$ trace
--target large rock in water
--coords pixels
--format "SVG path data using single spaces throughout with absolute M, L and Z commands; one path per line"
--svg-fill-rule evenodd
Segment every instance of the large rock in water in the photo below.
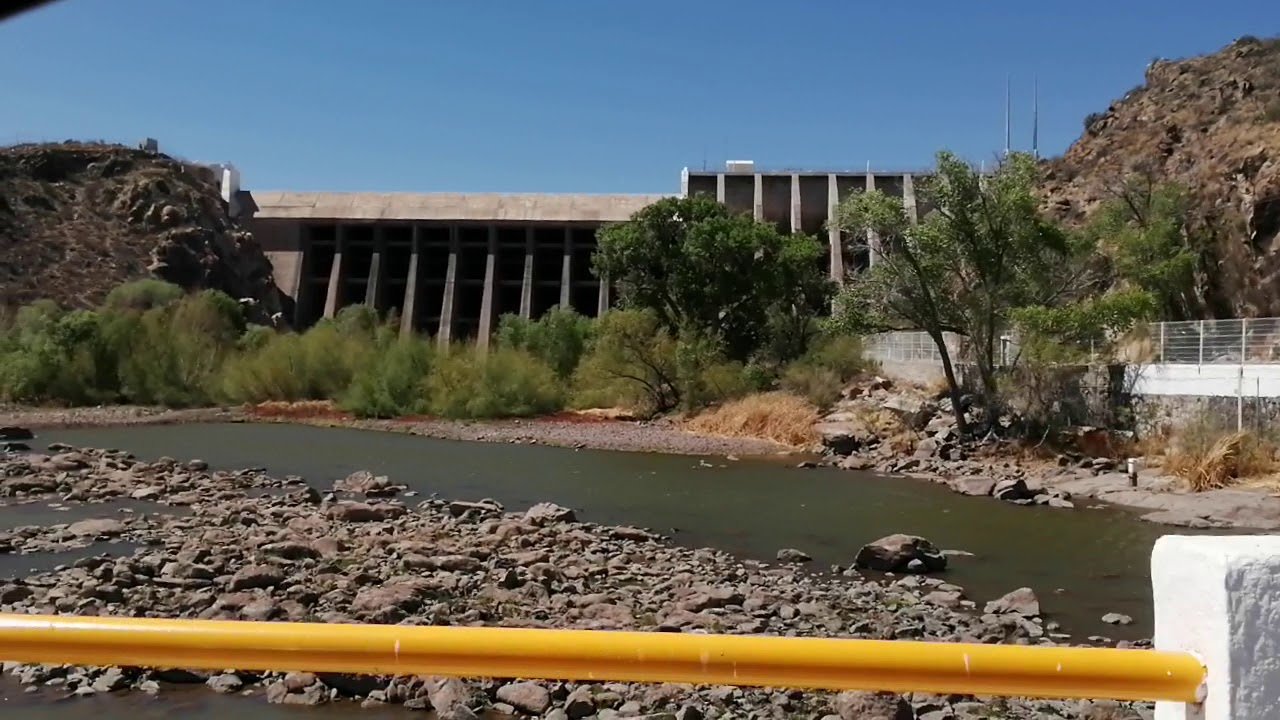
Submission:
M 1037 597 L 1030 588 L 1023 587 L 1010 592 L 998 599 L 987 603 L 983 612 L 994 614 L 1016 614 L 1028 617 L 1038 616 L 1040 612 L 1040 606 Z
M 862 547 L 855 558 L 854 563 L 856 567 L 886 572 L 917 571 L 929 572 L 945 570 L 947 563 L 945 555 L 927 539 L 917 536 L 902 534 L 894 534 L 877 540 Z

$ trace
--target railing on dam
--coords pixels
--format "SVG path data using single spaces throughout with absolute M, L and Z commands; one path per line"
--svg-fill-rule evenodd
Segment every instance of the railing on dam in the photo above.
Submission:
M 0 614 L 0 659 L 37 663 L 289 671 L 294 670 L 385 675 L 438 675 L 606 681 L 671 682 L 842 690 L 850 689 L 1060 698 L 1101 698 L 1157 701 L 1157 720 L 1261 720 L 1280 708 L 1280 624 L 1271 621 L 1280 605 L 1280 537 L 1171 537 L 1158 540 L 1152 560 L 1157 650 L 914 642 L 838 639 L 502 628 L 383 626 Z

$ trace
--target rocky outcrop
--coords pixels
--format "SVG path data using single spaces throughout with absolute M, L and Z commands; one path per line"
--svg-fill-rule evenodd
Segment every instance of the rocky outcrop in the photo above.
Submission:
M 28 481 L 16 497 L 28 501 L 52 492 L 95 500 L 126 497 L 139 487 L 159 488 L 157 511 L 122 518 L 119 538 L 138 549 L 120 558 L 102 554 L 0 584 L 0 612 L 319 622 L 592 629 L 981 642 L 1051 643 L 1049 623 L 1016 613 L 976 614 L 960 588 L 926 576 L 869 580 L 852 571 L 819 574 L 788 565 L 741 560 L 721 551 L 677 547 L 644 530 L 578 522 L 566 508 L 547 503 L 533 513 L 507 512 L 495 503 L 428 500 L 411 507 L 384 501 L 350 505 L 315 501 L 316 491 L 295 478 L 276 479 L 255 471 L 208 471 L 201 463 L 141 462 L 121 452 L 59 449 L 77 459 L 75 470 L 51 469 L 48 456 L 0 458 L 0 478 Z M 994 706 L 971 696 L 879 693 L 832 693 L 729 686 L 436 678 L 423 676 L 360 677 L 328 673 L 155 670 L 4 663 L 4 670 L 25 686 L 75 696 L 115 692 L 169 693 L 169 683 L 202 684 L 211 692 L 246 694 L 273 703 L 304 706 L 345 703 L 434 711 L 442 719 L 463 720 L 508 715 L 579 719 L 644 716 L 696 720 L 736 717 L 942 718 L 990 718 Z M 94 542 L 57 526 L 25 526 L 4 534 L 5 552 L 28 553 Z M 1089 718 L 1089 703 L 1012 700 L 999 704 L 1001 718 Z M 909 538 L 897 544 L 919 559 L 934 554 L 927 542 Z
M 111 289 L 125 282 L 154 276 L 189 289 L 216 288 L 247 303 L 253 321 L 267 323 L 275 313 L 286 313 L 288 300 L 274 284 L 272 266 L 251 234 L 241 229 L 229 216 L 214 175 L 208 169 L 158 154 L 116 145 L 71 143 L 24 145 L 0 149 L 0 305 L 15 305 L 47 297 L 70 309 L 97 306 Z
M 1280 316 L 1280 39 L 1262 40 L 1243 38 L 1214 54 L 1182 60 L 1156 60 L 1146 68 L 1145 82 L 1086 120 L 1084 133 L 1061 157 L 1045 163 L 1042 189 L 1048 208 L 1060 218 L 1078 223 L 1115 191 L 1127 177 L 1138 174 L 1179 184 L 1190 192 L 1190 235 L 1205 244 L 1197 290 L 1204 314 L 1217 317 Z

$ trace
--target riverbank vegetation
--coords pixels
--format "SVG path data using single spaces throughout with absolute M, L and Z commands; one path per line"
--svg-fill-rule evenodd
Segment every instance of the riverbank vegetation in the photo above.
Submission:
M 163 282 L 147 280 L 118 287 L 98 309 L 65 311 L 48 301 L 25 306 L 0 324 L 0 399 L 12 402 L 76 405 L 126 403 L 187 407 L 204 405 L 328 401 L 359 417 L 434 415 L 452 419 L 542 415 L 570 408 L 621 407 L 643 415 L 694 410 L 782 387 L 821 407 L 833 401 L 850 378 L 864 368 L 857 339 L 825 334 L 816 318 L 830 302 L 834 289 L 821 269 L 819 241 L 804 235 L 782 235 L 772 226 L 731 214 L 722 206 L 706 198 L 666 199 L 637 214 L 634 220 L 603 230 L 596 264 L 619 288 L 622 307 L 594 320 L 557 307 L 536 320 L 504 315 L 488 348 L 466 343 L 440 347 L 428 337 L 401 334 L 397 317 L 381 317 L 368 306 L 352 306 L 300 333 L 246 325 L 243 307 L 216 290 L 189 294 Z M 788 396 L 770 394 L 756 403 L 757 413 L 774 404 L 789 418 Z

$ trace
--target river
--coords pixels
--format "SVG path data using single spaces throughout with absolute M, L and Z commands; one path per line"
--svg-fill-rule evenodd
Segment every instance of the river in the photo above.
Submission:
M 394 433 L 275 424 L 209 424 L 45 431 L 39 441 L 127 450 L 142 458 L 201 458 L 217 469 L 263 467 L 276 476 L 299 475 L 319 489 L 360 468 L 383 474 L 423 494 L 455 499 L 495 498 L 513 511 L 543 500 L 573 507 L 585 521 L 649 527 L 687 545 L 719 547 L 749 557 L 770 560 L 779 548 L 796 547 L 815 557 L 814 571 L 825 571 L 830 564 L 849 565 L 861 544 L 895 532 L 918 534 L 947 549 L 973 554 L 953 556 L 946 576 L 980 604 L 1022 585 L 1035 589 L 1046 615 L 1076 636 L 1145 637 L 1151 633 L 1149 555 L 1154 540 L 1169 529 L 1139 521 L 1135 515 L 1117 508 L 1087 507 L 1075 511 L 1019 506 L 959 495 L 932 483 L 831 469 L 795 469 L 790 461 L 575 450 L 539 446 L 446 441 Z M 68 522 L 73 518 L 103 514 L 100 506 L 60 510 L 34 505 L 0 509 L 0 524 Z M 197 695 L 195 717 L 227 717 L 242 701 L 215 697 Z M 10 717 L 44 717 L 56 707 L 23 699 Z M 81 704 L 97 718 L 117 716 L 108 698 Z M 1135 623 L 1127 627 L 1103 626 L 1099 617 L 1113 611 L 1133 616 Z M 11 571 L 34 561 L 46 566 L 59 559 L 26 557 L 3 568 Z M 121 703 L 121 716 L 137 717 L 144 699 Z M 123 510 L 169 512 L 177 509 L 133 503 Z M 12 700 L 20 689 L 5 684 L 0 690 Z M 129 546 L 97 548 L 128 553 Z M 161 703 L 167 713 L 178 707 Z

